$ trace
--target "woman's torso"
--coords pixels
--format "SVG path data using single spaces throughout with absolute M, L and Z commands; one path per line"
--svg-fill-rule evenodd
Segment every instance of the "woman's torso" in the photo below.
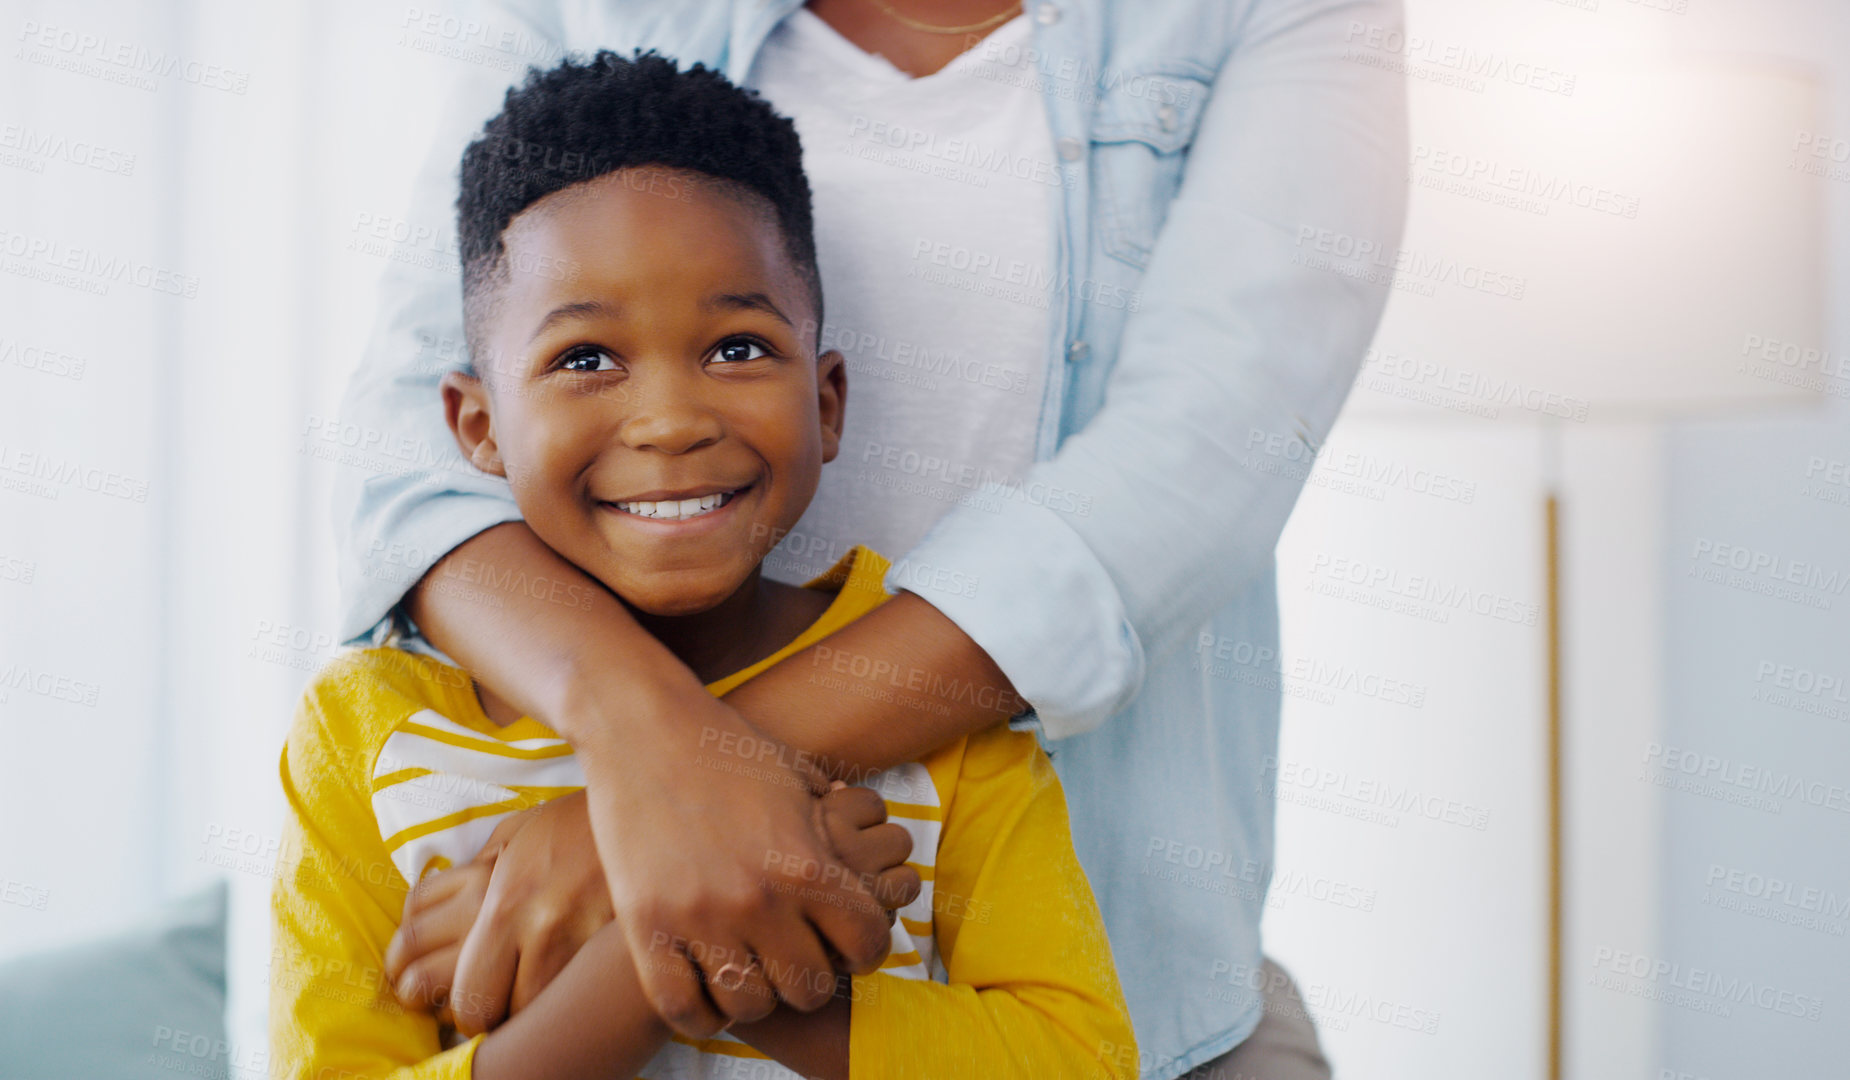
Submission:
M 1054 196 L 1062 182 L 1041 97 L 1033 88 L 1009 85 L 999 50 L 1017 51 L 1029 41 L 1028 18 L 1018 16 L 935 74 L 917 80 L 856 46 L 805 8 L 774 29 L 751 68 L 750 83 L 798 126 L 814 200 L 817 246 L 825 297 L 819 347 L 842 352 L 849 372 L 849 405 L 840 458 L 824 469 L 816 499 L 767 569 L 791 581 L 806 578 L 858 540 L 884 551 L 908 551 L 952 505 L 980 500 L 984 481 L 1019 482 L 1034 459 L 1046 376 Z

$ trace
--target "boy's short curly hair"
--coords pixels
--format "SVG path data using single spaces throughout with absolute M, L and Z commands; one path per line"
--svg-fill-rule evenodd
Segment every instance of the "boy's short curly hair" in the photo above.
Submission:
M 624 169 L 651 165 L 686 170 L 717 180 L 723 188 L 760 197 L 773 209 L 792 263 L 811 292 L 818 326 L 821 320 L 821 288 L 815 248 L 810 190 L 802 165 L 800 140 L 793 124 L 752 91 L 735 86 L 720 73 L 698 63 L 685 70 L 652 50 L 627 57 L 602 49 L 587 59 L 568 58 L 551 70 L 530 69 L 522 85 L 508 89 L 502 109 L 463 153 L 457 209 L 466 312 L 476 307 L 480 289 L 506 274 L 503 232 L 518 213 L 554 192 Z

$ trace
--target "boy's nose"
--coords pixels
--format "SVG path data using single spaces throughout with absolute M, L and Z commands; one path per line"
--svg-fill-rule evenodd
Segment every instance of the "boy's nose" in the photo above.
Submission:
M 635 449 L 650 449 L 669 454 L 680 454 L 718 442 L 724 433 L 724 425 L 715 413 L 693 402 L 662 400 L 637 411 L 622 424 L 620 433 L 625 445 Z

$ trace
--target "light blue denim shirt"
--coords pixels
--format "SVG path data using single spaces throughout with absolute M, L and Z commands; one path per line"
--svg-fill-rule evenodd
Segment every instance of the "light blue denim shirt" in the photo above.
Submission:
M 1056 276 L 1035 464 L 1019 486 L 947 511 L 906 561 L 959 573 L 982 588 L 920 592 L 987 650 L 1028 702 L 1067 791 L 1076 846 L 1103 910 L 1135 1025 L 1144 1075 L 1164 1080 L 1227 1051 L 1251 1033 L 1260 1016 L 1261 913 L 1273 866 L 1274 778 L 1281 690 L 1273 550 L 1304 480 L 1293 460 L 1267 452 L 1295 440 L 1316 448 L 1332 424 L 1377 323 L 1386 293 L 1378 255 L 1396 250 L 1405 213 L 1405 86 L 1368 44 L 1401 27 L 1400 0 L 1029 0 L 1035 48 L 1019 70 L 1042 87 L 1063 182 L 1053 202 Z M 489 5 L 467 17 L 407 8 L 400 31 L 407 46 L 452 57 L 457 74 L 448 112 L 404 219 L 369 226 L 393 246 L 374 334 L 338 418 L 313 433 L 340 461 L 335 514 L 347 638 L 367 636 L 433 561 L 482 529 L 520 517 L 503 481 L 475 472 L 458 455 L 439 408 L 438 378 L 465 363 L 454 246 L 416 238 L 450 235 L 460 151 L 529 64 L 551 65 L 564 52 L 652 47 L 685 63 L 702 61 L 743 83 L 766 36 L 801 0 L 534 0 Z

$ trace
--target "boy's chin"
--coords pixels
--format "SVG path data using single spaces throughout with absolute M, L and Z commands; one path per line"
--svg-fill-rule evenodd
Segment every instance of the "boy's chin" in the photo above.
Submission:
M 629 575 L 624 581 L 611 583 L 613 590 L 633 609 L 652 616 L 673 617 L 697 614 L 714 608 L 733 595 L 745 580 L 732 567 L 707 570 L 676 570 L 640 576 Z

